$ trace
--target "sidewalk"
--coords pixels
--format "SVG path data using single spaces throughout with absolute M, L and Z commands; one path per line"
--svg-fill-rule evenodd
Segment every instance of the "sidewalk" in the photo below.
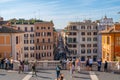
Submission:
M 60 72 L 64 75 L 65 80 L 91 80 L 89 74 L 90 73 L 85 71 L 78 73 L 74 73 L 72 78 L 72 76 L 70 76 L 70 72 L 68 70 L 64 70 Z M 45 79 L 50 80 L 55 80 L 56 78 L 56 71 L 54 70 L 41 70 L 36 74 L 39 76 L 31 77 L 30 80 L 47 80 Z

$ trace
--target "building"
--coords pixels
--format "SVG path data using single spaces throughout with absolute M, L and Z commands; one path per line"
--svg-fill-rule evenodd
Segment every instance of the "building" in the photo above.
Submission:
M 23 37 L 22 39 L 23 31 L 13 29 L 13 28 L 8 27 L 4 26 L 0 26 L 0 58 L 13 58 L 15 60 L 22 60 L 23 53 L 22 55 L 23 51 L 23 43 L 22 41 Z
M 34 23 L 32 23 L 28 20 L 21 19 L 17 20 L 15 19 L 11 21 L 10 21 L 12 25 L 12 26 L 16 26 L 16 29 L 24 31 L 24 35 L 22 36 L 23 40 L 23 60 L 35 60 L 36 59 L 35 56 L 34 52 L 35 48 L 34 41 Z
M 54 34 L 53 36 L 54 32 L 54 28 L 53 30 L 54 26 L 53 28 L 54 25 L 52 21 L 48 22 L 36 22 L 35 25 L 35 35 L 34 39 L 35 43 L 35 46 L 36 50 L 35 48 L 36 58 L 38 60 L 53 60 L 54 59 L 53 55 L 54 47 L 53 49 L 54 41 Z
M 111 28 L 107 28 L 107 29 L 100 32 L 102 36 L 102 60 L 103 62 L 107 60 L 108 61 L 112 61 L 119 60 L 120 62 L 120 23 L 116 24 L 114 24 Z
M 105 17 L 99 20 L 98 25 L 98 30 L 99 32 L 106 29 L 108 27 L 112 27 L 114 23 L 112 18 L 107 18 L 107 16 L 105 16 Z M 98 35 L 98 43 L 99 47 L 98 45 L 98 50 L 99 54 L 98 52 L 98 57 L 101 58 L 101 57 L 102 51 L 101 53 L 102 49 L 102 43 L 101 45 L 102 41 L 102 37 L 99 33 Z
M 65 45 L 67 46 L 68 50 L 69 54 L 68 52 L 68 57 L 73 58 L 77 58 L 78 56 L 81 60 L 82 61 L 88 60 L 86 59 L 89 57 L 91 57 L 95 62 L 97 59 L 98 54 L 97 37 L 98 33 L 97 26 L 98 28 L 97 23 L 93 22 L 90 20 L 86 20 L 82 22 L 70 22 L 65 29 L 66 35 L 64 39 L 66 39 L 65 42 L 66 40 Z

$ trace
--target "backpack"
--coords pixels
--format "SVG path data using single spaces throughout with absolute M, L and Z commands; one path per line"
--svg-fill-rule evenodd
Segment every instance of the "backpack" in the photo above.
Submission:
M 56 71 L 60 71 L 60 68 L 58 67 L 57 66 Z

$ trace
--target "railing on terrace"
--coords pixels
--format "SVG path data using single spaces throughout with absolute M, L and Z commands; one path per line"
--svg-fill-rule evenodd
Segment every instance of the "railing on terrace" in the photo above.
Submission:
M 36 65 L 37 70 L 42 69 L 55 69 L 58 64 L 61 68 L 62 66 L 60 63 L 60 61 L 37 61 L 37 67 Z M 119 72 L 120 74 L 120 68 L 118 71 L 118 68 L 116 64 L 118 62 L 108 62 L 108 71 L 113 71 L 111 72 L 115 71 L 113 72 Z M 97 62 L 94 62 L 92 68 L 93 71 L 97 71 Z M 81 62 L 81 70 L 86 70 L 85 63 L 86 62 Z M 18 70 L 18 61 L 15 61 L 14 64 L 14 68 L 12 69 L 17 70 Z M 29 68 L 30 71 L 31 69 L 32 63 L 34 63 L 34 61 L 30 61 L 28 66 Z M 102 71 L 104 71 L 104 63 L 102 63 L 101 70 Z M 68 66 L 66 63 L 66 68 Z

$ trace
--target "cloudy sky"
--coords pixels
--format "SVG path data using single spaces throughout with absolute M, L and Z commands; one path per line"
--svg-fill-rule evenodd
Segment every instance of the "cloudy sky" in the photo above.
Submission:
M 113 21 L 118 21 L 120 18 L 120 14 L 116 14 L 119 12 L 120 12 L 120 0 L 0 0 L 0 16 L 4 17 L 5 21 L 6 20 L 13 18 L 23 18 L 27 19 L 34 18 L 40 19 L 48 21 L 53 20 L 54 24 L 55 24 L 55 28 L 62 28 L 66 27 L 67 23 L 71 21 L 81 21 L 87 19 L 95 20 L 100 19 L 104 16 L 107 15 L 109 17 L 111 17 L 115 20 Z

